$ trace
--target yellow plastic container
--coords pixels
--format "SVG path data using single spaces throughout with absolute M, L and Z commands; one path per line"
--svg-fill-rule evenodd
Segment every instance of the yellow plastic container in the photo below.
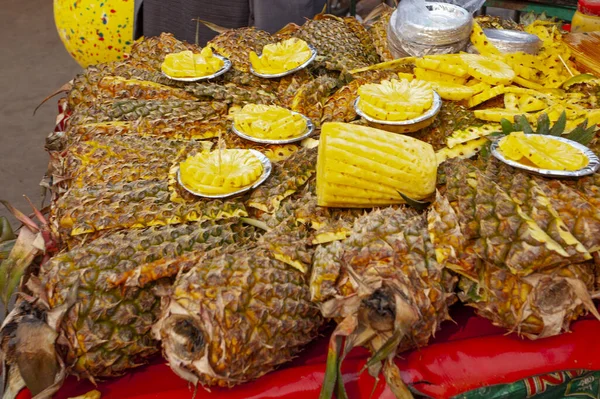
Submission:
M 588 15 L 582 13 L 578 11 L 576 11 L 573 17 L 571 25 L 571 32 L 575 33 L 580 32 L 585 32 L 600 31 L 600 16 Z

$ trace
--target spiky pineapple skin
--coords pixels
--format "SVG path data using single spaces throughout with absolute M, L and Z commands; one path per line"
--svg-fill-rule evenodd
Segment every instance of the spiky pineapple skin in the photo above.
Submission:
M 206 386 L 214 385 L 228 387 L 258 378 L 282 363 L 291 360 L 303 346 L 315 338 L 322 322 L 317 308 L 311 304 L 308 286 L 302 273 L 275 259 L 269 250 L 258 247 L 206 259 L 178 278 L 174 285 L 173 292 L 165 304 L 161 319 L 155 328 L 156 334 L 163 342 L 164 354 L 174 371 L 188 381 Z
M 78 247 L 55 257 L 42 268 L 40 279 L 52 310 L 66 306 L 67 310 L 57 327 L 60 338 L 58 343 L 66 349 L 64 360 L 71 373 L 87 378 L 109 377 L 123 374 L 129 369 L 146 363 L 147 359 L 158 352 L 159 346 L 149 333 L 160 313 L 160 297 L 167 290 L 181 266 L 181 258 L 197 257 L 205 251 L 247 241 L 253 237 L 253 228 L 243 225 L 238 218 L 216 222 L 206 222 L 129 231 L 110 234 L 89 244 Z

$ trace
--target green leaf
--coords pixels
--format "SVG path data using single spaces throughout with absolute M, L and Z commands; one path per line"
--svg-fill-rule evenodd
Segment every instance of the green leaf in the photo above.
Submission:
M 566 126 L 567 117 L 565 111 L 563 111 L 559 117 L 557 121 L 552 127 L 549 132 L 550 135 L 555 136 L 561 136 Z
M 514 131 L 514 125 L 508 120 L 504 118 L 503 118 L 500 123 L 501 123 L 502 131 L 506 136 Z
M 581 144 L 586 145 L 590 143 L 594 138 L 596 134 L 596 126 L 594 125 L 588 128 L 587 127 L 587 119 L 576 127 L 570 134 L 566 136 L 567 139 L 575 141 Z
M 526 134 L 532 134 L 533 130 L 527 119 L 524 115 L 518 115 L 516 116 L 515 117 L 515 123 L 518 127 L 520 132 L 522 131 Z
M 417 210 L 423 210 L 427 208 L 430 204 L 432 202 L 421 201 L 415 200 L 409 197 L 398 191 L 398 193 L 406 203 L 409 206 Z
M 550 122 L 549 118 L 547 114 L 544 113 L 539 116 L 538 120 L 536 133 L 542 135 L 548 135 L 550 130 Z

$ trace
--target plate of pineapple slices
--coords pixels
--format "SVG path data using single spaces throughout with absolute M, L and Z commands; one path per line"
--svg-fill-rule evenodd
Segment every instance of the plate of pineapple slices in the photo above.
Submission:
M 317 51 L 315 47 L 300 39 L 295 38 L 291 38 L 280 42 L 266 45 L 263 48 L 260 56 L 252 50 L 249 55 L 250 65 L 250 72 L 255 75 L 262 78 L 279 78 L 296 72 L 308 66 L 317 57 Z
M 442 100 L 436 91 L 432 89 L 429 83 L 423 81 L 402 79 L 398 80 L 394 79 L 375 83 L 362 85 L 358 90 L 358 95 L 354 105 L 357 114 L 363 118 L 373 127 L 396 133 L 410 133 L 424 128 L 432 124 L 442 105 Z
M 595 173 L 600 167 L 600 160 L 593 151 L 578 142 L 561 137 L 537 134 L 527 134 L 523 132 L 513 132 L 492 143 L 491 148 L 492 155 L 501 161 L 513 167 L 546 177 L 569 178 L 585 176 Z
M 214 53 L 210 47 L 204 47 L 199 54 L 188 50 L 180 52 L 167 54 L 161 66 L 161 71 L 163 75 L 172 80 L 186 82 L 194 82 L 202 80 L 207 80 L 215 78 L 225 73 L 231 68 L 232 64 L 229 59 Z
M 272 168 L 270 160 L 261 152 L 251 149 L 218 149 L 213 151 L 198 153 L 190 156 L 180 164 L 177 173 L 178 183 L 187 191 L 195 196 L 214 199 L 225 198 L 241 194 L 254 189 L 264 182 L 270 175 Z
M 240 110 L 233 114 L 233 118 L 232 131 L 241 138 L 258 143 L 265 144 L 288 144 L 300 141 L 310 136 L 314 131 L 314 125 L 309 118 L 299 113 L 277 106 L 257 104 L 247 104 Z

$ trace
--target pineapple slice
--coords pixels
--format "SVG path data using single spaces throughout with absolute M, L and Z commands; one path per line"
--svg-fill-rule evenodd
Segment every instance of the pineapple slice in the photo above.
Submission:
M 463 61 L 467 66 L 469 74 L 479 80 L 492 85 L 510 84 L 515 77 L 515 73 L 511 67 L 505 63 L 497 59 L 480 55 L 468 54 L 460 54 Z
M 379 84 L 366 84 L 359 87 L 358 92 L 361 98 L 357 107 L 368 115 L 376 119 L 394 121 L 412 119 L 420 115 L 432 106 L 433 98 L 433 91 L 427 82 L 415 80 L 409 82 L 408 80 L 393 80 L 389 81 L 385 80 Z
M 484 91 L 474 96 L 470 99 L 468 103 L 468 107 L 471 108 L 491 99 L 495 97 L 505 93 L 505 85 L 500 85 L 493 88 Z
M 276 106 L 251 104 L 247 104 L 240 110 L 236 111 L 233 115 L 234 125 L 236 129 L 250 136 L 262 139 L 280 140 L 299 136 L 305 132 L 307 128 L 307 122 L 302 116 L 287 109 Z
M 169 76 L 178 78 L 193 77 L 200 77 L 212 75 L 223 67 L 224 63 L 222 59 L 215 57 L 210 47 L 206 47 L 202 49 L 200 54 L 195 54 L 191 51 L 184 51 L 176 53 L 167 54 L 161 66 L 162 72 Z
M 470 38 L 471 42 L 475 48 L 480 54 L 485 55 L 501 55 L 500 51 L 491 43 L 483 31 L 480 25 L 476 22 L 474 22 L 472 32 Z
M 243 187 L 253 184 L 263 174 L 263 166 L 259 159 L 249 150 L 235 149 L 213 151 L 209 153 L 200 153 L 189 157 L 180 164 L 180 173 L 183 184 L 196 192 L 209 195 L 226 194 L 237 191 Z
M 520 111 L 528 112 L 541 111 L 549 106 L 542 100 L 535 97 L 531 95 L 525 94 L 527 95 L 523 95 L 518 101 Z
M 487 124 L 477 127 L 470 127 L 465 129 L 459 130 L 454 131 L 452 135 L 447 138 L 447 148 L 453 148 L 458 145 L 461 144 L 484 137 L 496 132 L 501 131 L 501 125 L 494 123 L 492 124 Z
M 515 76 L 514 80 L 513 78 L 513 83 L 517 84 L 526 88 L 532 89 L 535 90 L 539 90 L 544 88 L 543 86 L 537 83 L 518 76 Z
M 465 84 L 469 87 L 474 91 L 474 95 L 478 94 L 486 90 L 487 90 L 491 89 L 491 85 L 488 84 L 484 82 L 482 82 L 476 79 L 471 79 Z
M 446 82 L 430 82 L 431 87 L 439 94 L 441 98 L 445 100 L 458 101 L 467 100 L 477 93 L 475 91 L 472 87 Z
M 398 72 L 397 74 L 400 79 L 406 80 L 410 82 L 411 81 L 415 79 L 415 75 L 410 73 Z
M 483 147 L 488 141 L 488 139 L 484 137 L 478 139 L 472 140 L 465 143 L 457 144 L 453 148 L 445 147 L 441 149 L 436 152 L 436 158 L 438 166 L 444 162 L 449 159 L 457 158 L 462 159 L 467 159 L 472 157 L 479 153 Z
M 311 57 L 312 53 L 307 43 L 303 40 L 295 38 L 291 38 L 281 42 L 267 45 L 263 47 L 261 56 L 258 56 L 253 50 L 249 54 L 249 60 L 254 70 L 259 73 L 266 74 L 276 74 L 286 72 L 298 67 L 307 61 Z
M 467 69 L 463 64 L 461 58 L 454 55 L 446 56 L 426 56 L 422 58 L 418 58 L 414 61 L 417 67 L 442 73 L 462 78 L 467 77 L 469 74 Z
M 499 141 L 498 146 L 503 155 L 508 158 L 523 164 L 536 166 L 543 169 L 558 170 L 566 170 L 571 171 L 580 169 L 588 164 L 588 160 L 582 152 L 569 144 L 557 141 L 551 138 L 540 135 L 535 135 L 527 136 L 522 132 L 514 132 Z
M 486 121 L 493 122 L 501 122 L 502 119 L 506 119 L 514 122 L 514 117 L 520 115 L 524 114 L 521 110 L 509 110 L 501 108 L 488 108 L 490 109 L 474 110 L 474 116 L 479 119 Z M 535 116 L 525 114 L 526 118 L 529 120 L 535 119 Z
M 441 82 L 447 82 L 461 85 L 466 83 L 466 77 L 459 77 L 440 72 L 430 70 L 417 67 L 414 70 L 414 74 L 417 79 L 426 81 L 430 82 L 434 81 Z
M 514 93 L 505 93 L 504 96 L 504 105 L 507 110 L 512 111 L 517 111 L 520 109 L 519 104 L 519 100 L 518 96 Z
M 317 197 L 319 206 L 354 207 L 370 207 L 380 205 L 386 205 L 404 202 L 399 192 L 411 198 L 424 199 L 435 191 L 437 168 L 435 154 L 431 145 L 411 137 L 353 124 L 339 123 L 324 123 L 321 130 L 317 167 Z

